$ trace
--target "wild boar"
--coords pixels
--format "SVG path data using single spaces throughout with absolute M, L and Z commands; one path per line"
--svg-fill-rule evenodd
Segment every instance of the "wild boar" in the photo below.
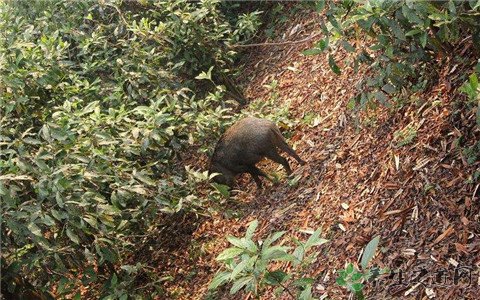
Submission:
M 287 143 L 276 125 L 271 121 L 254 117 L 247 117 L 233 124 L 223 135 L 218 142 L 211 159 L 209 170 L 210 173 L 221 173 L 213 178 L 215 182 L 232 187 L 236 175 L 249 172 L 257 184 L 258 188 L 262 187 L 259 175 L 268 178 L 266 174 L 254 165 L 265 157 L 283 165 L 288 175 L 292 172 L 288 162 L 285 158 L 279 155 L 277 147 L 293 157 L 302 165 L 306 164 Z

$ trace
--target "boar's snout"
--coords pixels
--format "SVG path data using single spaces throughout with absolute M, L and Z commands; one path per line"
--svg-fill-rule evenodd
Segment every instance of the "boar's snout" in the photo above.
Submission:
M 218 173 L 215 177 L 212 178 L 215 183 L 226 185 L 230 187 L 232 187 L 234 178 L 234 175 L 230 174 L 230 172 L 214 163 L 212 163 L 209 169 L 209 174 Z

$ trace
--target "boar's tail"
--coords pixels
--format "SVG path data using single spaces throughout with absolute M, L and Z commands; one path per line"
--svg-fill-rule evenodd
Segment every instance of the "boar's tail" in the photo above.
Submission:
M 299 163 L 303 165 L 305 163 L 297 154 L 287 143 L 285 139 L 277 127 L 273 128 L 272 129 L 272 130 L 274 134 L 274 144 L 283 151 L 287 153 L 291 156 L 295 158 Z

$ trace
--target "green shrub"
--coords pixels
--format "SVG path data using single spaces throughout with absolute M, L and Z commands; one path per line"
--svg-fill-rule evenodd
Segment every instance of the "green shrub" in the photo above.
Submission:
M 336 283 L 340 286 L 344 287 L 355 295 L 359 300 L 365 299 L 363 292 L 364 285 L 369 281 L 375 280 L 379 276 L 390 272 L 387 268 L 383 269 L 380 269 L 376 267 L 372 268 L 367 268 L 369 263 L 375 254 L 380 240 L 380 236 L 377 236 L 368 243 L 363 251 L 361 262 L 361 270 L 355 267 L 352 263 L 348 263 L 344 270 L 339 270 L 338 273 L 339 277 L 336 279 Z
M 287 294 L 296 299 L 312 299 L 312 290 L 313 278 L 304 277 L 305 269 L 315 260 L 319 253 L 315 251 L 311 252 L 312 247 L 324 244 L 327 240 L 320 238 L 321 230 L 314 231 L 305 243 L 293 238 L 293 242 L 297 245 L 294 249 L 278 242 L 285 232 L 276 232 L 269 236 L 263 241 L 254 242 L 253 237 L 259 222 L 255 220 L 249 224 L 245 236 L 241 238 L 230 236 L 226 238 L 234 247 L 228 248 L 218 255 L 217 260 L 223 263 L 223 269 L 215 275 L 208 289 L 215 290 L 228 283 L 232 283 L 229 293 L 234 294 L 243 289 L 259 297 L 266 291 L 266 287 L 274 287 L 275 294 L 279 297 L 283 294 Z M 286 273 L 280 268 L 272 269 L 271 264 L 278 261 L 289 262 L 293 268 Z
M 142 236 L 152 235 L 164 213 L 174 213 L 181 210 L 203 213 L 209 209 L 209 203 L 220 200 L 220 191 L 214 190 L 208 194 L 200 194 L 198 188 L 208 182 L 208 174 L 197 171 L 201 165 L 184 168 L 182 158 L 207 152 L 209 146 L 231 119 L 224 97 L 228 90 L 221 86 L 206 86 L 194 77 L 211 67 L 221 75 L 229 74 L 228 65 L 235 57 L 235 52 L 225 50 L 231 42 L 253 34 L 256 25 L 255 15 L 242 17 L 242 28 L 232 27 L 218 9 L 218 1 L 204 1 L 200 3 L 133 1 L 79 1 L 46 0 L 42 1 L 0 1 L 0 142 L 2 146 L 0 157 L 0 188 L 2 220 L 2 256 L 8 269 L 24 276 L 37 286 L 47 290 L 56 286 L 59 298 L 73 293 L 80 284 L 104 288 L 91 293 L 108 298 L 125 298 L 132 285 L 138 284 L 137 276 L 146 276 L 153 283 L 144 289 L 135 289 L 139 295 L 158 295 L 161 291 L 159 275 L 150 272 L 147 265 L 139 264 L 131 267 L 124 258 L 133 255 L 142 243 Z M 81 279 L 75 277 L 80 272 L 86 275 Z
M 357 86 L 359 92 L 348 105 L 364 108 L 371 102 L 387 103 L 402 91 L 416 91 L 424 89 L 435 83 L 438 77 L 437 71 L 439 62 L 437 58 L 451 56 L 453 47 L 466 37 L 471 35 L 478 53 L 480 47 L 478 43 L 480 15 L 480 3 L 476 1 L 446 1 L 374 0 L 362 1 L 345 0 L 341 1 L 318 1 L 317 10 L 325 14 L 326 20 L 320 22 L 324 36 L 313 48 L 304 52 L 305 55 L 318 55 L 326 50 L 333 51 L 342 48 L 346 51 L 356 53 L 354 60 L 346 63 L 358 70 L 359 64 L 365 64 L 370 71 Z M 367 49 L 359 49 L 352 41 L 366 39 L 373 44 Z M 329 64 L 333 72 L 340 73 L 343 66 L 338 66 L 330 52 Z M 461 58 L 453 58 L 462 63 Z

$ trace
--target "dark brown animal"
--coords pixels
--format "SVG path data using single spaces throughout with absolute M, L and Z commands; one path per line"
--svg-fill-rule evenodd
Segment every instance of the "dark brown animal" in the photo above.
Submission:
M 232 187 L 236 175 L 243 173 L 250 173 L 259 188 L 261 188 L 261 181 L 259 175 L 268 178 L 266 174 L 254 165 L 263 158 L 266 157 L 280 164 L 282 164 L 288 175 L 292 172 L 288 162 L 285 158 L 279 155 L 277 147 L 293 157 L 302 165 L 306 164 L 287 143 L 278 128 L 272 121 L 251 117 L 247 117 L 237 122 L 225 132 L 217 144 L 211 159 L 209 173 L 221 173 L 213 178 L 215 182 Z

